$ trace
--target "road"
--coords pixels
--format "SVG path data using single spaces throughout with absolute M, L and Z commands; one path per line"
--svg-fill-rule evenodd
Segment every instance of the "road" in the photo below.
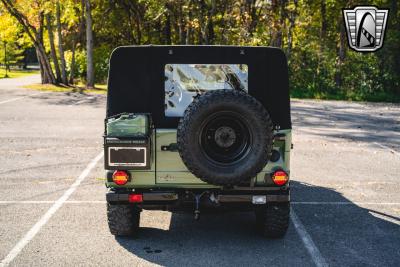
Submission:
M 400 105 L 326 101 L 292 100 L 292 113 L 294 126 L 293 149 L 291 164 L 293 215 L 289 230 L 285 238 L 280 240 L 267 240 L 255 234 L 253 214 L 245 213 L 228 213 L 217 216 L 204 215 L 199 222 L 193 222 L 192 216 L 159 211 L 143 211 L 141 222 L 142 232 L 137 239 L 115 238 L 109 233 L 106 221 L 104 175 L 101 155 L 105 97 L 100 95 L 86 95 L 74 93 L 52 93 L 20 89 L 21 85 L 39 81 L 38 75 L 24 78 L 0 80 L 0 215 L 0 259 L 3 266 L 72 266 L 147 266 L 152 265 L 175 266 L 271 266 L 400 266 Z

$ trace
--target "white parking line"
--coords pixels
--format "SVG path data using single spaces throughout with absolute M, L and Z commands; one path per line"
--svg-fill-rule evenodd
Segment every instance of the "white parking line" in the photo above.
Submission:
M 0 201 L 0 204 L 52 204 L 56 202 L 57 201 L 49 201 L 45 200 L 43 201 L 14 201 L 10 200 L 12 201 Z
M 0 205 L 3 204 L 52 204 L 56 202 L 57 201 L 50 201 L 46 200 L 40 201 L 15 201 L 11 200 L 9 201 L 0 201 Z M 72 200 L 68 201 L 65 201 L 64 204 L 102 204 L 106 203 L 106 201 L 102 201 L 84 200 Z
M 387 146 L 381 144 L 377 142 L 374 142 L 374 144 L 382 148 L 387 149 L 392 153 L 393 153 L 398 156 L 400 156 L 400 153 Z
M 45 200 L 41 201 L 0 201 L 0 204 L 54 204 L 47 212 L 30 230 L 17 244 L 8 255 L 4 258 L 0 264 L 0 267 L 7 266 L 33 238 L 38 233 L 42 226 L 46 224 L 53 214 L 64 204 L 105 204 L 107 201 L 95 200 L 72 200 L 68 201 L 69 196 L 74 192 L 79 185 L 87 176 L 97 163 L 102 157 L 104 153 L 100 153 L 86 168 L 71 187 L 67 190 L 61 198 L 56 201 L 49 201 Z M 322 255 L 300 220 L 292 208 L 290 216 L 296 231 L 299 235 L 303 243 L 317 267 L 328 266 L 328 265 L 325 259 Z M 323 202 L 309 201 L 305 202 L 297 201 L 292 201 L 291 204 L 296 205 L 400 205 L 400 202 Z
M 290 215 L 290 217 L 296 230 L 300 237 L 303 243 L 310 255 L 313 261 L 317 267 L 323 267 L 328 266 L 328 265 L 325 259 L 321 254 L 319 250 L 316 246 L 311 237 L 308 233 L 298 217 L 297 216 L 293 209 L 292 208 Z
M 0 104 L 3 104 L 19 100 L 25 98 L 32 96 L 39 95 L 37 94 L 41 94 L 44 92 L 39 92 L 41 93 L 37 93 L 24 96 L 20 97 L 18 97 L 10 99 L 3 101 L 0 102 Z
M 56 201 L 54 203 L 48 210 L 40 219 L 25 235 L 14 247 L 8 254 L 0 263 L 0 267 L 8 266 L 12 261 L 22 250 L 35 236 L 41 229 L 57 211 L 67 200 L 71 195 L 77 188 L 81 183 L 89 174 L 96 165 L 99 160 L 103 157 L 103 152 L 101 152 L 89 163 L 85 169 L 75 181 L 61 197 Z

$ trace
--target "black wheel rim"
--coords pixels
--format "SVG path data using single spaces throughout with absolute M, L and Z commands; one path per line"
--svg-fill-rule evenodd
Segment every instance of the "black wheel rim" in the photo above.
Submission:
M 227 165 L 235 164 L 246 156 L 251 148 L 252 140 L 248 124 L 244 118 L 238 113 L 229 111 L 220 111 L 205 119 L 200 128 L 199 143 L 201 149 L 204 155 L 213 163 Z

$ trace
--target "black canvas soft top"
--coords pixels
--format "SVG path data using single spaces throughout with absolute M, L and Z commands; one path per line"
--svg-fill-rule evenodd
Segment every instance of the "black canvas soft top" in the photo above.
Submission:
M 216 46 L 126 46 L 116 48 L 111 55 L 108 82 L 107 117 L 125 112 L 140 113 L 151 113 L 155 128 L 177 128 L 179 118 L 165 117 L 164 113 L 165 93 L 164 88 L 166 64 L 246 64 L 248 68 L 248 93 L 261 102 L 269 113 L 274 124 L 282 129 L 291 129 L 290 105 L 287 60 L 281 49 L 269 47 Z

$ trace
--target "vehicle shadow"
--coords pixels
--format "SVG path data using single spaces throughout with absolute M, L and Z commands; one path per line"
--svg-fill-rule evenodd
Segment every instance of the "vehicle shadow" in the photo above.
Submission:
M 70 105 L 88 106 L 104 108 L 106 101 L 106 94 L 91 94 L 75 92 L 54 92 L 52 93 L 45 93 L 33 96 L 31 97 L 35 99 L 39 99 L 44 101 L 49 105 L 72 106 Z
M 266 239 L 259 235 L 255 228 L 255 218 L 253 213 L 235 213 L 203 214 L 200 221 L 194 222 L 192 214 L 184 214 L 172 213 L 168 230 L 142 227 L 139 235 L 135 239 L 125 238 L 116 238 L 117 242 L 128 251 L 148 262 L 168 266 L 195 266 L 199 265 L 238 266 L 262 266 L 271 265 L 275 266 L 314 265 L 292 223 L 287 234 L 284 239 Z M 400 262 L 400 218 L 379 210 L 380 206 L 374 206 L 369 209 L 358 206 L 347 199 L 333 189 L 309 185 L 292 181 L 292 209 L 297 215 L 327 261 L 331 265 L 371 265 L 398 266 Z M 338 202 L 343 204 L 332 205 L 310 204 L 311 201 L 316 202 Z

